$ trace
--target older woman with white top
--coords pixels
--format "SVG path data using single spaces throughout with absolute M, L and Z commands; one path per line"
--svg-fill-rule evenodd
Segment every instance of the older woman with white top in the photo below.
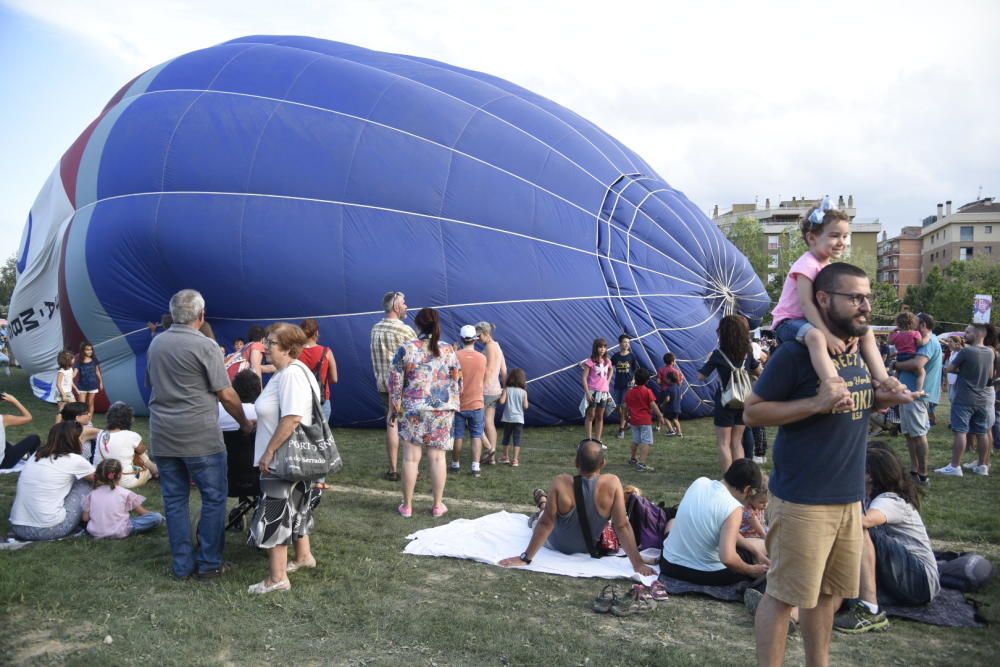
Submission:
M 291 587 L 287 575 L 299 568 L 316 568 L 316 561 L 312 553 L 309 536 L 313 528 L 313 511 L 320 501 L 321 487 L 309 482 L 295 482 L 275 477 L 270 467 L 276 453 L 286 442 L 299 424 L 312 425 L 314 400 L 318 400 L 319 388 L 312 372 L 297 359 L 308 338 L 299 326 L 286 323 L 276 323 L 269 328 L 265 341 L 275 372 L 255 403 L 257 418 L 257 429 L 255 441 L 255 460 L 260 469 L 261 498 L 251 526 L 251 539 L 254 545 L 268 551 L 269 573 L 266 579 L 249 587 L 249 593 L 263 594 L 278 591 L 288 591 Z M 288 563 L 288 546 L 291 542 L 295 546 L 295 561 Z
M 90 491 L 95 470 L 93 465 L 81 456 L 80 438 L 83 426 L 71 419 L 52 426 L 46 443 L 28 460 L 19 477 L 14 501 L 10 516 L 11 529 L 18 540 L 36 541 L 61 539 L 71 534 L 80 527 L 83 509 L 83 500 Z
M 483 321 L 475 324 L 475 329 L 487 360 L 486 369 L 484 377 L 484 418 L 483 459 L 489 463 L 496 463 L 495 458 L 497 443 L 497 433 L 495 423 L 496 406 L 507 378 L 507 368 L 503 351 L 500 345 L 493 337 L 495 330 L 495 324 Z

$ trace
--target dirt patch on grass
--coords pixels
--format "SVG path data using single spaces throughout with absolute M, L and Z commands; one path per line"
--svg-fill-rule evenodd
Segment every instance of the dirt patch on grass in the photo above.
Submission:
M 71 655 L 81 650 L 93 647 L 99 640 L 90 637 L 87 642 L 72 638 L 54 638 L 51 630 L 33 630 L 21 635 L 19 642 L 13 648 L 12 654 L 8 656 L 11 660 L 11 664 L 37 664 L 42 661 L 62 662 Z

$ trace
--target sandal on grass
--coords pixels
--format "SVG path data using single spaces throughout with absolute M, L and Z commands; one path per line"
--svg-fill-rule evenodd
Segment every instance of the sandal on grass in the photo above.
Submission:
M 664 601 L 669 599 L 668 591 L 662 582 L 656 579 L 648 589 L 650 597 L 654 600 L 659 601 Z
M 592 607 L 593 611 L 600 613 L 608 613 L 612 607 L 619 599 L 619 590 L 617 586 L 613 584 L 609 584 L 604 587 L 594 601 Z
M 620 598 L 611 606 L 610 611 L 613 615 L 620 617 L 652 612 L 656 608 L 657 602 L 650 597 L 641 595 L 637 595 L 635 589 L 631 593 L 624 598 Z
M 301 569 L 312 569 L 317 567 L 317 563 L 315 559 L 311 559 L 313 560 L 300 563 L 296 561 L 291 561 L 287 563 L 286 572 L 291 573 Z

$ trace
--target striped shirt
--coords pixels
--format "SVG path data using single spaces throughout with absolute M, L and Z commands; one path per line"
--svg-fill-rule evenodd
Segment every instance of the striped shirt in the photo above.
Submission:
M 378 391 L 382 393 L 387 393 L 387 381 L 392 360 L 400 346 L 404 343 L 417 338 L 415 331 L 400 320 L 384 318 L 373 326 L 371 333 L 371 359 Z

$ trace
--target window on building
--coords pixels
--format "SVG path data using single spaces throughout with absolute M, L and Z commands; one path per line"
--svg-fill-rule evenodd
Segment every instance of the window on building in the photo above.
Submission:
M 991 255 L 992 253 L 992 246 L 985 246 L 985 248 L 984 249 L 986 254 Z
M 971 259 L 973 255 L 973 247 L 960 247 L 959 260 L 964 261 Z
M 779 259 L 777 254 L 769 254 L 768 268 L 773 269 L 778 268 Z
M 974 230 L 974 226 L 961 226 L 960 229 L 960 241 L 973 241 Z
M 986 225 L 985 228 L 985 233 L 988 234 L 992 234 L 992 225 Z
M 768 236 L 768 250 L 775 250 L 780 249 L 780 235 L 772 234 Z

